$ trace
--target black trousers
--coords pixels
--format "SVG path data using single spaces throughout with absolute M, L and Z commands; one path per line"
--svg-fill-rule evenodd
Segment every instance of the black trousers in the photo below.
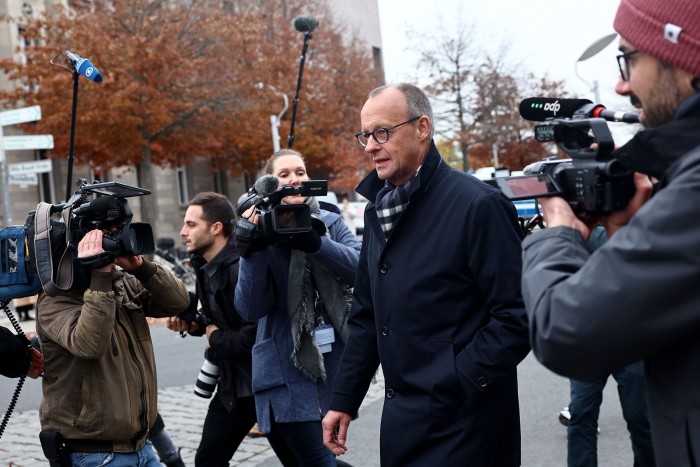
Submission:
M 256 422 L 255 402 L 253 396 L 236 399 L 236 408 L 229 414 L 215 393 L 212 398 L 205 418 L 201 440 L 195 456 L 195 466 L 210 467 L 228 467 L 229 463 L 238 447 L 253 426 Z M 291 450 L 287 446 L 283 439 L 274 430 L 267 435 L 268 441 L 282 464 L 286 467 L 295 467 L 297 464 Z

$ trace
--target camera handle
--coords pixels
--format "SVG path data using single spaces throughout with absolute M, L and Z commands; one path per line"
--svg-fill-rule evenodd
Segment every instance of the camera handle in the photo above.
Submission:
M 521 228 L 526 236 L 531 233 L 538 225 L 540 229 L 545 229 L 546 225 L 544 221 L 544 218 L 539 209 L 539 204 L 535 201 L 535 213 L 530 219 L 520 218 L 520 222 Z
M 104 267 L 112 263 L 117 259 L 114 253 L 105 251 L 99 254 L 87 257 L 79 258 L 78 257 L 78 261 L 82 267 L 92 270 Z
M 9 406 L 0 424 L 0 438 L 1 438 L 17 403 L 18 398 L 26 379 L 26 375 L 21 375 L 11 399 Z M 18 335 L 29 341 L 8 306 L 10 300 L 5 300 L 0 302 L 0 307 L 6 314 Z M 28 349 L 31 347 L 28 343 Z

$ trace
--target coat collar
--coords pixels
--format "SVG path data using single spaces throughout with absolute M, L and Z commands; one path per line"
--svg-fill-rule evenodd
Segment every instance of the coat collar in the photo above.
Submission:
M 240 257 L 235 242 L 235 238 L 232 234 L 227 241 L 226 245 L 222 249 L 209 263 L 200 255 L 193 255 L 190 261 L 192 266 L 197 270 L 202 269 L 210 277 L 216 274 L 217 270 L 222 266 L 226 266 L 235 261 Z
M 428 152 L 419 171 L 418 182 L 418 186 L 412 188 L 409 197 L 409 206 L 408 211 L 410 211 L 410 203 L 415 203 L 434 185 L 438 183 L 446 175 L 450 168 L 443 160 L 432 140 Z M 378 233 L 376 237 L 385 246 L 387 239 L 381 228 L 379 220 L 377 216 L 374 203 L 378 192 L 383 188 L 386 182 L 378 178 L 376 170 L 373 170 L 360 182 L 355 191 L 369 200 L 366 210 L 366 228 Z M 398 225 L 401 225 L 400 220 Z M 402 217 L 406 215 L 405 212 Z
M 446 166 L 442 158 L 433 141 L 431 139 L 431 143 L 425 159 L 420 169 L 419 186 L 413 190 L 410 199 L 413 200 L 415 196 L 420 196 L 419 194 L 424 192 L 431 183 L 434 175 L 440 166 Z M 359 194 L 365 197 L 373 206 L 377 194 L 381 188 L 385 185 L 385 181 L 379 178 L 375 169 L 366 176 L 358 185 L 355 190 Z
M 661 179 L 672 164 L 700 144 L 700 94 L 687 98 L 680 107 L 675 120 L 659 127 L 646 129 L 638 133 L 626 144 L 612 153 L 622 164 L 630 169 Z

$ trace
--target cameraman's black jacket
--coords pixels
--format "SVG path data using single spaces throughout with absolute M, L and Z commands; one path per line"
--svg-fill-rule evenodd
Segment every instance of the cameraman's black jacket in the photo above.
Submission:
M 233 411 L 237 397 L 252 397 L 252 349 L 256 336 L 257 322 L 243 320 L 237 312 L 234 305 L 234 292 L 238 280 L 239 254 L 232 235 L 223 249 L 208 263 L 199 255 L 192 256 L 191 263 L 197 272 L 196 292 L 206 319 L 219 327 L 219 331 L 212 333 L 209 343 L 216 354 L 216 363 L 220 368 L 220 377 L 216 393 L 227 410 Z M 203 320 L 199 320 L 200 329 L 192 335 L 205 335 L 206 325 Z

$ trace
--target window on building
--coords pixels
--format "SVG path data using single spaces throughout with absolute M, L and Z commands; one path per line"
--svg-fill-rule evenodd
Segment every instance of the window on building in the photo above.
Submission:
M 374 65 L 375 70 L 383 71 L 383 61 L 382 52 L 381 48 L 377 47 L 372 47 L 372 50 Z
M 185 167 L 177 167 L 176 170 L 176 180 L 177 190 L 178 202 L 180 206 L 184 206 L 188 204 L 189 200 L 189 193 L 187 179 L 187 173 Z

